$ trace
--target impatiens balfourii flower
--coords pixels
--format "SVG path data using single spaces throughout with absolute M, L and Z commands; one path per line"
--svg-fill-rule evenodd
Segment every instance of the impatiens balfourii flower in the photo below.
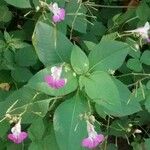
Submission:
M 11 130 L 12 133 L 10 134 L 8 134 L 8 139 L 12 141 L 17 144 L 19 144 L 25 140 L 27 138 L 28 134 L 26 132 L 22 132 L 21 129 L 21 123 L 20 125 L 21 121 L 17 121 L 19 122 L 15 124 L 15 125 Z
M 92 124 L 88 121 L 87 122 L 87 126 L 88 138 L 83 139 L 82 144 L 82 146 L 87 148 L 92 149 L 96 147 L 104 141 L 104 135 L 100 134 L 97 134 L 97 133 L 94 128 L 94 125 Z
M 146 42 L 150 42 L 149 34 L 148 33 L 150 29 L 150 25 L 149 22 L 146 22 L 144 26 L 142 27 L 140 27 L 134 30 L 124 31 L 127 32 L 135 33 L 139 34 L 142 38 L 143 39 L 148 41 Z
M 63 21 L 65 18 L 65 9 L 61 8 L 59 8 L 57 3 L 53 3 L 52 5 L 52 2 L 49 6 L 50 11 L 54 14 L 53 15 L 52 19 L 54 23 L 57 23 Z
M 64 87 L 67 82 L 67 79 L 63 78 L 61 78 L 62 69 L 62 65 L 61 67 L 57 67 L 55 66 L 51 68 L 51 75 L 47 75 L 45 78 L 45 82 L 51 87 L 55 89 L 58 89 Z

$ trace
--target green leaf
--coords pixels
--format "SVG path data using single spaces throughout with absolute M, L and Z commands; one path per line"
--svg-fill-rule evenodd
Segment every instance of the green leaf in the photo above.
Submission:
M 5 23 L 10 21 L 12 17 L 12 15 L 11 11 L 9 11 L 8 7 L 4 5 L 2 6 L 0 6 L 0 14 L 1 14 L 0 18 L 0 22 L 5 22 Z
M 133 142 L 131 144 L 133 148 L 133 150 L 143 150 L 143 145 L 142 147 L 143 143 Z M 147 148 L 146 150 L 148 150 Z
M 84 98 L 80 97 L 77 94 L 76 96 L 60 104 L 56 110 L 54 114 L 54 128 L 57 142 L 60 150 L 82 150 L 81 143 L 83 138 L 87 136 L 86 122 L 85 121 L 80 119 L 80 115 L 86 112 L 87 111 L 87 107 L 85 102 L 84 104 Z
M 74 70 L 77 74 L 82 74 L 87 72 L 89 68 L 89 61 L 86 55 L 79 47 L 75 46 L 74 46 L 72 51 L 71 58 L 71 64 Z
M 138 97 L 135 97 L 129 90 L 126 85 L 123 84 L 123 83 L 116 79 L 114 79 L 114 81 L 118 90 L 119 95 L 118 100 L 121 104 L 119 109 L 119 107 L 115 109 L 109 109 L 109 107 L 108 106 L 103 104 L 97 105 L 97 110 L 101 109 L 101 110 L 106 113 L 105 114 L 117 116 L 121 117 L 125 116 L 130 115 L 139 111 L 141 111 L 141 108 L 139 102 Z
M 67 15 L 65 20 L 70 27 L 70 28 L 78 31 L 82 33 L 86 33 L 87 24 L 86 17 L 86 7 L 85 9 L 84 5 L 80 5 L 83 4 L 79 2 L 79 3 L 75 0 L 71 0 L 73 1 L 69 1 L 66 5 L 66 11 L 68 15 Z
M 59 150 L 56 142 L 55 135 L 52 123 L 50 122 L 46 123 L 48 124 L 48 128 L 45 129 L 46 132 L 45 131 L 44 136 L 37 140 L 34 139 L 30 145 L 29 150 L 46 150 L 50 148 L 53 150 Z M 31 130 L 31 134 L 33 133 L 34 130 L 35 139 L 36 137 L 36 132 L 40 132 L 36 129 L 36 131 L 34 128 L 33 131 Z M 45 132 L 46 134 L 46 135 L 45 137 Z M 36 128 L 36 124 L 35 127 Z
M 0 114 L 0 120 L 3 117 L 8 109 L 9 108 L 15 103 L 16 103 L 14 107 L 12 109 L 14 110 L 9 114 L 19 114 L 25 111 L 24 115 L 22 117 L 22 123 L 31 123 L 38 118 L 43 118 L 46 114 L 47 113 L 49 108 L 49 104 L 53 98 L 50 98 L 44 95 L 43 97 L 39 96 L 38 95 L 40 94 L 35 91 L 26 87 L 24 88 L 22 88 L 14 92 L 7 97 L 5 101 L 0 102 L 0 107 L 2 108 Z
M 150 148 L 150 138 L 146 139 L 145 140 L 144 144 L 145 146 L 145 150 L 149 150 Z
M 46 68 L 42 70 L 35 75 L 30 79 L 28 85 L 26 86 L 30 86 L 29 87 L 41 92 L 43 92 L 49 95 L 59 96 L 68 94 L 76 90 L 76 89 L 78 85 L 76 77 L 74 76 L 72 71 L 68 68 L 67 70 L 67 68 L 65 69 L 63 68 L 62 78 L 66 78 L 67 79 L 67 83 L 63 88 L 57 89 L 52 88 L 49 86 L 48 85 L 44 80 L 45 76 L 50 75 L 51 73 L 51 68 Z
M 31 0 L 20 0 L 22 1 L 18 0 L 5 0 L 7 3 L 16 7 L 23 8 L 31 8 L 30 1 Z
M 134 59 L 133 57 L 133 59 L 129 59 L 127 63 L 127 67 L 132 70 L 136 72 L 138 72 L 142 71 L 142 65 L 138 59 Z
M 145 50 L 147 51 L 144 51 L 140 59 L 141 62 L 147 65 L 150 65 L 150 51 L 149 50 Z
M 150 111 L 150 91 L 146 98 L 145 105 L 145 107 L 148 111 L 149 113 Z
M 34 90 L 27 88 L 22 88 L 18 90 L 13 92 L 12 94 L 7 97 L 4 101 L 0 102 L 0 107 L 4 109 L 1 109 L 0 114 L 0 118 L 4 117 L 5 114 L 8 109 L 9 108 L 15 103 L 17 102 L 18 103 L 14 106 L 17 107 L 18 107 L 28 104 L 32 98 L 36 95 L 36 92 Z
M 39 58 L 44 65 L 49 66 L 53 64 L 59 63 L 62 62 L 69 62 L 70 60 L 71 52 L 73 44 L 69 41 L 65 35 L 58 31 L 56 27 L 53 27 L 41 22 L 37 22 L 34 32 L 32 40 L 36 51 Z
M 37 141 L 42 139 L 45 129 L 42 118 L 38 118 L 40 119 L 37 119 L 33 122 L 28 131 L 29 133 L 29 138 L 33 141 Z
M 147 21 L 149 18 L 149 14 L 150 8 L 145 1 L 142 1 L 136 10 L 136 13 L 140 20 Z
M 11 71 L 11 75 L 14 79 L 15 81 L 20 82 L 27 82 L 33 75 L 29 69 L 25 68 L 17 67 L 18 68 L 14 68 L 16 69 Z
M 124 59 L 125 59 L 127 54 L 130 49 L 129 45 L 126 44 L 126 43 L 115 41 L 107 41 L 103 40 L 97 45 L 96 46 L 94 50 L 93 49 L 89 55 L 90 66 L 90 70 L 95 71 L 102 71 L 115 70 L 119 68 L 123 63 Z
M 18 65 L 23 66 L 33 66 L 37 61 L 37 57 L 35 52 L 32 46 L 29 46 L 18 50 L 15 54 L 15 60 Z
M 101 72 L 96 72 L 92 73 L 89 77 L 80 77 L 80 79 L 82 83 L 85 87 L 85 91 L 90 98 L 98 104 L 100 104 L 106 106 L 107 106 L 107 108 L 111 110 L 115 110 L 119 112 L 118 113 L 122 110 L 120 110 L 121 103 L 119 97 L 119 93 L 117 88 L 112 78 L 105 72 Z

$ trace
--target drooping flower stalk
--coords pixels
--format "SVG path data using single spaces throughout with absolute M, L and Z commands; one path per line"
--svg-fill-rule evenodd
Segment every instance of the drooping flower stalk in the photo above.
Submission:
M 57 23 L 63 21 L 65 18 L 65 9 L 63 8 L 59 8 L 57 3 L 53 3 L 52 5 L 52 2 L 49 6 L 50 11 L 54 14 L 53 15 L 52 19 L 54 23 Z
M 45 78 L 45 82 L 51 87 L 55 89 L 58 89 L 64 87 L 67 82 L 67 79 L 63 78 L 61 78 L 62 68 L 63 67 L 57 67 L 55 66 L 51 68 L 51 75 L 47 75 Z
M 83 139 L 82 144 L 82 146 L 87 148 L 91 149 L 96 147 L 104 141 L 104 135 L 100 134 L 97 134 L 97 133 L 94 128 L 94 125 L 92 124 L 88 121 L 87 122 L 87 126 L 88 138 Z
M 29 135 L 25 132 L 22 132 L 21 129 L 21 121 L 18 121 L 18 124 L 17 122 L 13 128 L 12 126 L 11 132 L 13 133 L 8 134 L 8 139 L 14 142 L 14 143 L 18 144 L 22 143 L 27 137 Z

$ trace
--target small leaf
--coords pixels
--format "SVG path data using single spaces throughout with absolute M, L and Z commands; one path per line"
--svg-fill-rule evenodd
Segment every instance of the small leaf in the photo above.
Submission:
M 32 46 L 27 46 L 27 47 L 20 49 L 15 53 L 15 59 L 16 63 L 20 66 L 24 66 L 25 67 L 26 66 L 30 66 L 34 65 L 37 61 L 37 57 L 35 52 Z
M 11 11 L 9 11 L 8 7 L 4 5 L 2 6 L 0 6 L 0 14 L 1 14 L 0 18 L 0 22 L 5 22 L 6 23 L 10 21 L 12 17 L 12 15 Z
M 15 81 L 20 82 L 27 82 L 33 75 L 29 69 L 25 68 L 21 68 L 17 67 L 19 68 L 14 68 L 16 69 L 11 71 L 11 75 L 14 79 Z
M 136 59 L 132 58 L 134 59 L 129 59 L 127 63 L 127 67 L 132 70 L 138 72 L 142 71 L 142 65 L 138 59 Z
M 150 51 L 149 50 L 145 50 L 147 51 L 144 51 L 141 57 L 140 61 L 145 64 L 148 65 L 150 65 Z

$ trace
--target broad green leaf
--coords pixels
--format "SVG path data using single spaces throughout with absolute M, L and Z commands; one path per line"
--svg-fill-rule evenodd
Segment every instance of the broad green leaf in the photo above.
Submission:
M 72 51 L 71 58 L 71 64 L 74 70 L 77 74 L 82 74 L 87 72 L 89 68 L 89 61 L 86 55 L 79 47 L 75 46 L 74 46 Z
M 18 50 L 15 54 L 15 59 L 16 63 L 20 66 L 30 66 L 34 65 L 37 61 L 37 57 L 35 52 L 32 46 L 29 46 Z
M 107 108 L 107 109 L 114 110 L 119 113 L 121 108 L 121 103 L 119 97 L 119 93 L 117 88 L 112 78 L 105 72 L 99 71 L 98 73 L 98 71 L 93 73 L 88 77 L 80 77 L 80 81 L 83 85 L 85 87 L 85 91 L 90 98 L 98 104 L 100 104 L 108 107 Z
M 4 5 L 3 5 L 1 6 L 0 7 L 0 14 L 1 14 L 0 18 L 0 22 L 5 22 L 5 23 L 10 21 L 12 17 L 12 15 L 11 11 L 9 11 L 8 7 Z
M 86 17 L 86 7 L 83 6 L 81 2 L 77 2 L 76 0 L 71 0 L 73 1 L 69 1 L 66 5 L 66 9 L 67 15 L 65 20 L 70 27 L 72 31 L 72 29 L 73 29 L 78 31 L 82 33 L 86 33 L 87 24 Z
M 68 100 L 67 100 L 59 105 L 54 114 L 54 128 L 57 142 L 59 146 L 59 150 L 82 150 L 81 143 L 82 143 L 82 139 L 86 137 L 87 136 L 86 125 L 85 121 L 80 119 L 80 115 L 85 113 L 86 111 L 87 113 L 87 107 L 85 102 L 84 104 L 84 98 L 80 97 L 76 95 L 76 96 Z
M 51 73 L 51 68 L 46 68 L 40 71 L 36 74 L 30 79 L 28 85 L 26 86 L 29 86 L 31 88 L 44 93 L 49 95 L 60 96 L 65 95 L 74 91 L 75 91 L 78 85 L 77 81 L 76 76 L 75 77 L 73 71 L 70 70 L 65 67 L 64 69 L 63 67 L 63 71 L 62 78 L 66 78 L 67 79 L 67 83 L 63 88 L 57 89 L 52 88 L 49 86 L 48 85 L 44 80 L 45 76 L 50 75 Z
M 48 26 L 50 25 L 41 22 L 37 22 L 34 32 L 32 40 L 36 51 L 39 58 L 44 65 L 49 66 L 53 64 L 59 63 L 62 62 L 69 62 L 70 60 L 71 52 L 73 44 L 69 41 L 65 35 L 58 31 L 56 27 Z
M 149 50 L 145 50 L 147 51 L 144 51 L 140 59 L 141 62 L 147 65 L 150 65 L 150 51 Z
M 16 7 L 23 8 L 31 8 L 30 0 L 5 0 L 7 3 Z
M 96 46 L 94 50 L 93 49 L 89 55 L 90 66 L 90 70 L 95 71 L 102 71 L 115 70 L 119 68 L 123 63 L 124 59 L 125 59 L 127 54 L 130 49 L 129 45 L 126 44 L 126 43 L 115 41 L 107 41 L 103 40 Z
M 141 62 L 137 59 L 132 58 L 128 60 L 127 63 L 127 67 L 132 70 L 136 72 L 138 72 L 142 71 L 142 66 Z
M 16 68 L 15 69 L 11 71 L 11 75 L 14 79 L 15 81 L 20 82 L 27 82 L 33 75 L 29 69 L 25 68 L 18 67 Z
M 117 89 L 119 93 L 119 96 L 118 101 L 120 101 L 121 105 L 119 109 L 119 107 L 115 109 L 109 109 L 107 105 L 102 105 L 104 104 L 97 105 L 97 110 L 101 109 L 102 107 L 102 109 L 105 113 L 105 114 L 117 116 L 121 117 L 124 116 L 130 115 L 139 111 L 141 111 L 141 108 L 139 102 L 139 98 L 134 96 L 129 90 L 126 85 L 123 84 L 123 83 L 116 79 L 113 80 L 116 85 Z M 118 109 L 121 111 L 116 111 L 116 109 Z

